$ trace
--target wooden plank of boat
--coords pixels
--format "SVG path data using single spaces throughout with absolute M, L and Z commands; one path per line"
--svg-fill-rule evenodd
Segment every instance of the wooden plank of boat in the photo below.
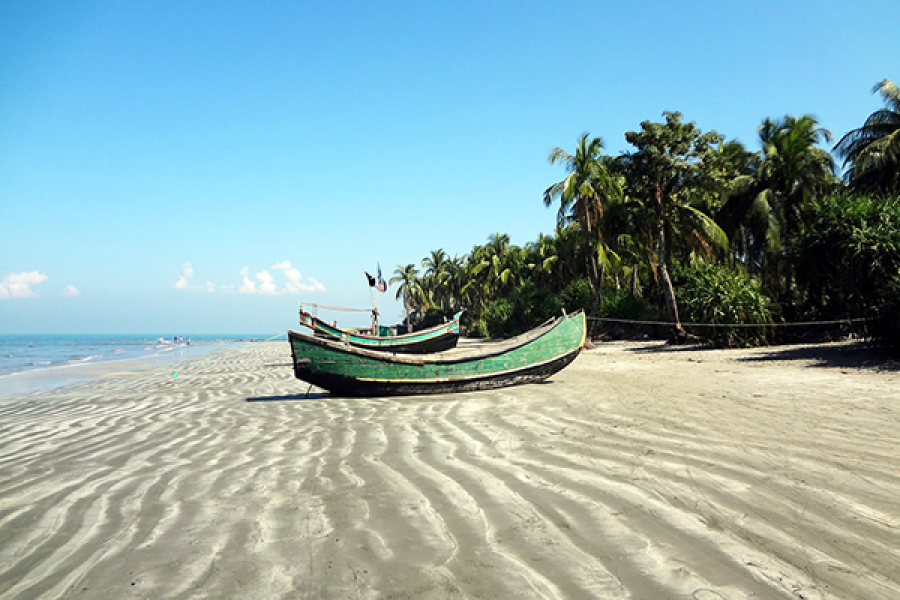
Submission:
M 289 331 L 295 374 L 297 378 L 341 396 L 380 396 L 445 393 L 498 388 L 543 380 L 570 364 L 577 356 L 584 344 L 586 328 L 584 314 L 580 311 L 549 322 L 523 335 L 471 352 L 458 349 L 431 355 L 412 355 L 368 350 L 350 346 L 341 342 Z
M 428 329 L 397 336 L 376 336 L 361 334 L 340 329 L 300 309 L 300 324 L 356 347 L 400 353 L 423 354 L 440 352 L 455 347 L 458 343 L 461 316 L 464 311 L 459 311 L 451 321 Z

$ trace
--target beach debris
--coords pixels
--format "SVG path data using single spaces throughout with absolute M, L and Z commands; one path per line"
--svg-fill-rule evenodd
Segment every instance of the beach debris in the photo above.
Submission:
M 178 373 L 177 370 L 173 370 L 172 375 L 173 373 L 173 380 L 176 381 L 177 381 L 178 377 Z

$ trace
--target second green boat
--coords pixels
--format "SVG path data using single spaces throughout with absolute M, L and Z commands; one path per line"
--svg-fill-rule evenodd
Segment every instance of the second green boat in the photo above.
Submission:
M 402 353 L 419 354 L 434 353 L 456 347 L 460 332 L 460 320 L 463 310 L 456 313 L 451 321 L 431 328 L 406 334 L 394 336 L 374 336 L 344 330 L 332 325 L 301 309 L 299 312 L 300 324 L 310 328 L 316 332 L 359 348 Z

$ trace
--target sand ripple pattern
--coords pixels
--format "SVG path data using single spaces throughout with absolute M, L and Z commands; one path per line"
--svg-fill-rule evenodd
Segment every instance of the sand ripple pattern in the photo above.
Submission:
M 751 598 L 900 598 L 900 378 L 896 372 L 816 365 L 809 360 L 770 360 L 765 350 L 730 352 L 652 352 L 647 345 L 605 345 L 584 354 L 550 382 L 490 392 L 394 399 L 334 399 L 292 378 L 286 342 L 225 351 L 181 365 L 175 382 L 169 368 L 6 400 L 0 404 L 0 598 L 598 598 L 680 598 L 700 600 Z

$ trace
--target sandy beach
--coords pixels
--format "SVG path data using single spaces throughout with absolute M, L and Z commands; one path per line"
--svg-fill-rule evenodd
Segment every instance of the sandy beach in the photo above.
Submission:
M 675 349 L 656 343 L 604 342 L 547 382 L 489 392 L 383 399 L 335 399 L 293 378 L 287 341 L 252 344 L 179 364 L 177 382 L 170 367 L 106 377 L 74 387 L 0 399 L 0 598 L 615 598 L 715 600 L 749 598 L 900 598 L 900 369 L 850 343 L 740 350 Z

